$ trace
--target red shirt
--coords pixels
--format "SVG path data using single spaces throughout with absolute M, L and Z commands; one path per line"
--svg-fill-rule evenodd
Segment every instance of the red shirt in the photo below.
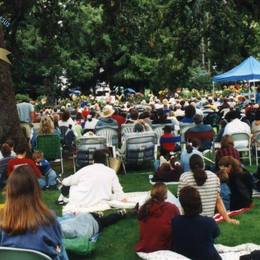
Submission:
M 42 175 L 39 169 L 36 165 L 34 161 L 28 158 L 15 158 L 8 161 L 8 170 L 7 175 L 10 176 L 10 175 L 13 171 L 15 167 L 15 166 L 23 164 L 27 164 L 31 166 L 32 167 L 37 178 L 40 178 Z
M 164 202 L 160 203 L 155 203 L 151 206 L 149 218 L 139 221 L 140 231 L 140 239 L 135 247 L 136 252 L 151 252 L 159 250 L 169 250 L 171 247 L 171 222 L 174 217 L 180 214 L 178 209 L 175 205 L 168 202 Z
M 161 144 L 160 144 L 163 149 L 169 152 L 174 151 L 176 147 L 176 143 L 171 141 L 171 138 L 175 136 L 174 135 L 170 133 L 165 133 L 161 136 L 161 140 L 163 140 L 164 138 L 164 142 L 162 142 L 160 141 Z M 168 141 L 167 143 L 167 139 L 169 139 Z
M 88 108 L 84 108 L 81 113 L 83 117 L 87 118 L 88 114 L 89 116 L 89 112 Z
M 112 115 L 112 119 L 116 120 L 118 124 L 119 127 L 122 127 L 120 126 L 126 122 L 126 118 L 120 115 L 114 114 Z

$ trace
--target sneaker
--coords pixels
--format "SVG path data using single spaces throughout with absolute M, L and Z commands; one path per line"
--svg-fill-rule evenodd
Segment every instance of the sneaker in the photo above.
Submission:
M 104 215 L 105 214 L 101 211 L 95 213 L 97 214 L 99 218 L 102 218 Z
M 62 200 L 57 200 L 56 203 L 58 205 L 63 206 L 67 204 L 68 203 Z
M 122 210 L 118 210 L 117 213 L 118 214 L 122 216 L 125 216 L 127 213 L 126 209 L 120 209 Z

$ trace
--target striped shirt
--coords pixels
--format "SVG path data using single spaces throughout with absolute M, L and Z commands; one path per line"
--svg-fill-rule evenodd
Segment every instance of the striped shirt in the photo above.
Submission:
M 178 190 L 178 194 L 179 196 L 179 192 L 183 187 L 187 186 L 191 186 L 195 188 L 199 191 L 201 197 L 202 207 L 202 211 L 201 215 L 204 216 L 213 217 L 215 212 L 216 201 L 218 192 L 220 192 L 220 182 L 218 177 L 214 173 L 210 171 L 206 171 L 207 176 L 207 180 L 206 181 L 202 186 L 198 186 L 196 183 L 192 172 L 187 172 L 182 174 L 179 181 Z

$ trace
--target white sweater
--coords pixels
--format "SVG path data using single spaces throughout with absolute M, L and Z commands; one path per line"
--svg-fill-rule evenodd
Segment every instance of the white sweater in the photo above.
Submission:
M 87 166 L 81 169 L 74 174 L 66 178 L 61 183 L 66 186 L 70 186 L 69 200 L 68 207 L 72 206 L 75 207 L 91 207 L 96 205 L 101 202 L 113 199 L 120 200 L 124 198 L 123 190 L 118 178 L 114 170 L 102 164 L 95 164 Z

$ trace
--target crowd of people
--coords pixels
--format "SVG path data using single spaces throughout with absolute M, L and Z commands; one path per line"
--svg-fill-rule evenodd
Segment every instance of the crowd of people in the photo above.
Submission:
M 135 208 L 140 227 L 140 238 L 135 247 L 136 252 L 151 252 L 159 250 L 171 250 L 193 259 L 221 259 L 213 245 L 215 239 L 219 234 L 219 229 L 212 216 L 218 211 L 228 223 L 239 224 L 237 220 L 230 218 L 227 212 L 252 206 L 253 189 L 257 189 L 258 175 L 251 175 L 243 165 L 238 147 L 245 145 L 246 140 L 233 140 L 232 135 L 238 133 L 246 133 L 253 144 L 258 142 L 258 134 L 260 130 L 260 108 L 258 104 L 241 96 L 234 95 L 227 97 L 222 96 L 195 98 L 184 100 L 175 95 L 161 100 L 155 96 L 151 96 L 150 100 L 138 103 L 120 102 L 115 99 L 112 104 L 109 100 L 101 107 L 98 102 L 85 100 L 73 108 L 70 103 L 65 106 L 48 107 L 36 112 L 33 106 L 27 99 L 16 105 L 25 137 L 23 142 L 15 143 L 10 139 L 1 144 L 0 163 L 0 185 L 6 189 L 6 201 L 0 212 L 0 245 L 34 249 L 42 252 L 55 259 L 68 259 L 62 240 L 62 234 L 79 218 L 84 218 L 90 227 L 89 238 L 99 232 L 104 227 L 114 223 L 125 216 L 126 211 L 120 211 L 106 219 L 96 213 L 75 214 L 64 221 L 58 222 L 52 211 L 48 209 L 41 198 L 41 189 L 60 189 L 60 195 L 56 203 L 72 210 L 84 206 L 92 207 L 104 201 L 116 199 L 122 202 L 128 202 L 115 170 L 107 166 L 107 151 L 95 151 L 92 165 L 85 166 L 73 174 L 63 179 L 59 179 L 59 174 L 54 170 L 42 151 L 37 150 L 37 137 L 43 135 L 58 135 L 63 147 L 69 154 L 73 153 L 77 139 L 93 137 L 98 129 L 109 127 L 118 131 L 118 155 L 126 153 L 126 145 L 121 135 L 122 125 L 133 124 L 133 134 L 147 132 L 152 133 L 155 125 L 163 125 L 162 134 L 159 138 L 159 146 L 158 155 L 154 162 L 154 175 L 153 179 L 156 183 L 152 188 L 149 199 L 142 205 L 137 204 Z M 163 184 L 171 181 L 178 182 L 177 196 L 182 208 L 167 201 L 167 186 Z M 213 164 L 207 164 L 204 151 L 214 150 Z M 215 148 L 213 143 L 220 143 L 219 147 Z

